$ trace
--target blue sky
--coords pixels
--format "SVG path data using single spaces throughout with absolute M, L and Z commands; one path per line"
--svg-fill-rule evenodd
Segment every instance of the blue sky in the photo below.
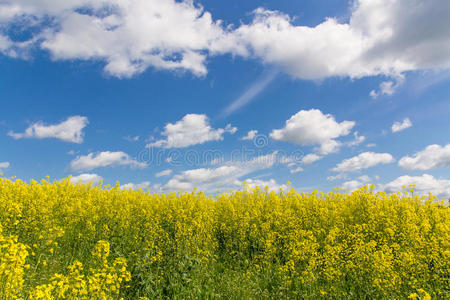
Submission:
M 340 186 L 350 191 L 360 185 L 374 183 L 383 191 L 401 191 L 403 185 L 416 184 L 419 192 L 433 192 L 442 197 L 450 197 L 450 4 L 446 1 L 360 0 L 350 4 L 346 1 L 176 1 L 165 0 L 137 1 L 17 1 L 3 1 L 0 5 L 0 169 L 5 177 L 15 176 L 25 180 L 49 177 L 58 179 L 73 175 L 75 181 L 114 183 L 118 181 L 128 187 L 166 192 L 197 187 L 209 193 L 219 189 L 241 188 L 243 179 L 250 185 L 266 185 L 275 190 L 289 182 L 300 191 L 327 190 Z

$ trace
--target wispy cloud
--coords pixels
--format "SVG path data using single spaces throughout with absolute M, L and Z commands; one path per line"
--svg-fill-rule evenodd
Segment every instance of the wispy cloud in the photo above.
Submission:
M 446 81 L 450 81 L 450 70 L 426 70 L 428 71 L 419 72 L 415 73 L 413 78 L 408 78 L 409 83 L 408 84 L 408 90 L 410 94 L 416 96 L 420 95 L 426 91 L 430 88 L 434 86 L 442 83 Z M 408 76 L 411 77 L 413 76 Z
M 278 71 L 272 70 L 261 78 L 253 83 L 247 90 L 227 107 L 221 112 L 221 117 L 226 117 L 233 113 L 237 110 L 248 104 L 257 96 L 277 77 Z
M 167 169 L 165 170 L 164 170 L 155 174 L 155 178 L 156 177 L 168 176 L 171 175 L 173 171 L 171 169 Z
M 130 142 L 135 142 L 139 141 L 140 137 L 141 136 L 125 136 L 124 139 Z

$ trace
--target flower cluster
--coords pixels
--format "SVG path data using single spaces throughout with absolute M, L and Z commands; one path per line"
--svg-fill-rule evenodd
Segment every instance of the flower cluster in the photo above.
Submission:
M 3 236 L 1 224 L 0 225 L 0 294 L 6 299 L 19 299 L 24 281 L 23 277 L 24 273 L 24 269 L 28 269 L 30 265 L 26 265 L 26 257 L 28 256 L 27 247 L 23 244 L 18 242 L 17 236 Z
M 96 186 L 72 183 L 69 179 L 26 183 L 20 180 L 0 178 L 0 299 L 121 299 L 188 298 L 336 298 L 424 299 L 448 297 L 450 272 L 450 210 L 447 202 L 432 195 L 419 196 L 409 192 L 388 194 L 366 186 L 349 194 L 340 191 L 300 193 L 292 189 L 274 192 L 257 188 L 206 195 L 201 192 L 159 194 L 142 191 L 123 190 L 118 186 Z
M 99 241 L 95 247 L 93 254 L 95 260 L 100 267 L 96 269 L 91 269 L 88 276 L 83 275 L 83 266 L 81 262 L 75 261 L 68 267 L 69 271 L 68 275 L 56 274 L 51 278 L 49 284 L 40 285 L 31 291 L 30 295 L 30 299 L 41 299 L 45 300 L 58 299 L 114 299 L 119 295 L 120 287 L 131 279 L 130 274 L 126 269 L 126 260 L 123 258 L 116 258 L 111 267 L 108 262 L 109 250 L 110 244 L 105 241 Z

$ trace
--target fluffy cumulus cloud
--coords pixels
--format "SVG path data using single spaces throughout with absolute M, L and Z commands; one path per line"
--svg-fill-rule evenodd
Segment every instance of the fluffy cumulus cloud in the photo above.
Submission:
M 374 99 L 378 98 L 380 96 L 385 95 L 389 95 L 387 96 L 393 95 L 398 87 L 401 86 L 404 81 L 404 75 L 400 74 L 395 75 L 395 80 L 384 81 L 380 83 L 378 91 L 374 90 L 370 91 L 370 96 Z
M 210 141 L 216 141 L 223 140 L 224 133 L 229 133 L 233 134 L 237 131 L 237 127 L 233 127 L 229 124 L 224 128 L 215 129 L 210 126 L 208 117 L 203 114 L 187 114 L 180 120 L 173 124 L 169 123 L 166 125 L 164 130 L 161 134 L 167 138 L 148 144 L 147 147 L 176 148 L 181 148 L 204 143 Z
M 370 92 L 370 96 L 374 99 L 375 99 L 381 95 L 392 95 L 395 91 L 394 86 L 394 82 L 392 81 L 385 81 L 380 84 L 379 91 L 373 90 Z
M 278 191 L 281 189 L 285 190 L 287 189 L 287 185 L 283 184 L 281 185 L 277 183 L 274 179 L 267 180 L 267 181 L 256 179 L 246 179 L 244 184 L 243 187 L 245 188 L 249 187 L 250 188 L 259 187 L 259 188 L 264 190 L 266 188 L 270 191 Z
M 392 132 L 398 132 L 406 129 L 412 126 L 412 123 L 409 118 L 405 118 L 402 122 L 394 122 L 392 126 L 391 127 Z
M 336 18 L 328 18 L 323 22 L 314 27 L 293 25 L 290 17 L 282 12 L 257 9 L 252 23 L 238 27 L 236 33 L 250 48 L 253 55 L 259 57 L 266 63 L 276 64 L 295 77 L 306 79 L 317 79 L 332 76 L 348 76 L 356 78 L 381 74 L 396 77 L 404 71 L 433 68 L 450 68 L 450 37 L 447 30 L 450 26 L 450 3 L 445 0 L 432 1 L 420 0 L 405 1 L 397 0 L 382 0 L 378 1 L 360 0 L 355 2 L 349 22 L 341 23 Z M 390 94 L 395 83 L 387 81 L 381 88 L 381 93 Z
M 339 151 L 340 148 L 342 144 L 341 142 L 334 140 L 329 140 L 319 145 L 321 146 L 314 149 L 319 152 L 321 155 L 325 155 Z
M 250 130 L 247 134 L 247 135 L 242 137 L 241 140 L 253 140 L 256 136 L 258 134 L 258 130 Z
M 165 188 L 170 191 L 187 190 L 191 190 L 196 187 L 201 190 L 210 191 L 218 187 L 219 182 L 221 187 L 235 187 L 240 183 L 236 178 L 244 171 L 236 166 L 221 166 L 216 168 L 203 168 L 188 170 L 176 175 L 166 183 Z
M 302 110 L 298 112 L 286 121 L 284 128 L 274 130 L 270 133 L 270 137 L 275 140 L 289 142 L 305 146 L 306 145 L 318 145 L 317 151 L 323 155 L 338 151 L 341 143 L 335 140 L 337 137 L 348 135 L 355 124 L 353 121 L 349 121 L 337 122 L 331 114 L 323 114 L 319 109 L 312 109 L 310 110 Z
M 105 71 L 115 76 L 124 77 L 140 73 L 150 67 L 169 70 L 186 70 L 200 76 L 207 73 L 206 61 L 208 57 L 225 53 L 259 59 L 264 63 L 274 65 L 297 78 L 306 79 L 319 79 L 334 76 L 345 76 L 356 78 L 367 76 L 382 75 L 395 79 L 383 81 L 379 92 L 373 91 L 372 96 L 393 93 L 403 72 L 422 69 L 448 69 L 450 65 L 450 37 L 447 30 L 450 26 L 450 5 L 448 0 L 407 0 L 355 0 L 348 21 L 341 22 L 331 16 L 315 26 L 293 25 L 293 18 L 282 12 L 258 8 L 254 11 L 253 18 L 249 23 L 225 27 L 222 21 L 216 19 L 207 11 L 192 1 L 158 0 L 40 0 L 5 0 L 0 3 L 0 51 L 6 55 L 19 56 L 21 52 L 38 47 L 47 51 L 57 60 L 102 60 L 105 64 Z M 12 25 L 34 33 L 29 40 L 18 41 L 7 35 L 7 29 Z
M 439 179 L 435 178 L 431 175 L 427 174 L 423 174 L 422 176 L 401 176 L 390 182 L 380 187 L 387 192 L 400 192 L 405 191 L 405 187 L 409 191 L 408 185 L 413 185 L 417 186 L 414 189 L 417 193 L 422 194 L 426 194 L 430 192 L 436 195 L 441 198 L 450 198 L 450 180 L 444 179 Z
M 336 172 L 351 172 L 369 168 L 379 164 L 386 164 L 394 162 L 394 159 L 391 154 L 387 153 L 364 152 L 358 155 L 348 159 L 345 159 L 334 168 L 332 170 Z
M 114 166 L 122 165 L 123 166 L 128 166 L 132 167 L 143 168 L 147 167 L 147 164 L 143 163 L 131 158 L 129 155 L 123 152 L 114 152 L 106 151 L 95 154 L 91 153 L 85 156 L 79 156 L 73 160 L 70 165 L 71 169 L 76 171 L 89 170 L 101 167 Z
M 87 184 L 92 183 L 94 186 L 104 179 L 102 177 L 96 174 L 88 173 L 84 173 L 77 176 L 73 176 L 71 177 L 71 181 L 74 183 L 80 183 Z
M 352 180 L 347 181 L 343 183 L 341 187 L 342 187 L 343 190 L 350 192 L 355 190 L 366 184 L 370 184 L 368 183 L 372 180 L 371 179 L 370 177 L 366 175 L 361 175 L 363 176 L 359 176 L 358 179 Z
M 214 168 L 202 168 L 187 170 L 173 176 L 163 187 L 163 191 L 168 191 L 191 190 L 195 187 L 201 190 L 209 192 L 215 191 L 219 188 L 223 189 L 234 188 L 241 186 L 244 177 L 254 172 L 271 168 L 272 167 L 277 164 L 286 165 L 292 162 L 293 158 L 286 157 L 275 152 L 270 154 L 258 156 L 244 161 L 231 161 Z
M 445 145 L 447 146 L 442 146 L 435 144 L 428 146 L 423 150 L 412 155 L 412 157 L 408 156 L 402 157 L 399 161 L 398 165 L 402 168 L 408 170 L 428 170 L 438 168 L 450 167 L 450 144 Z
M 347 181 L 342 184 L 342 189 L 346 191 L 350 191 L 350 192 L 355 190 L 359 188 L 363 185 L 363 183 L 357 180 L 349 180 L 351 181 Z
M 46 125 L 42 122 L 38 122 L 33 124 L 26 129 L 24 133 L 15 133 L 11 131 L 7 134 L 15 139 L 30 138 L 44 139 L 45 138 L 55 138 L 59 139 L 63 141 L 77 143 L 82 143 L 84 135 L 83 130 L 89 123 L 87 118 L 82 116 L 73 116 L 58 124 L 52 125 Z
M 26 0 L 7 0 L 2 2 L 0 9 L 0 21 L 5 27 L 12 23 L 19 24 L 23 27 L 40 25 L 44 28 L 28 41 L 49 51 L 54 59 L 59 60 L 81 59 L 86 60 L 97 59 L 105 62 L 105 71 L 115 76 L 126 77 L 142 72 L 149 67 L 172 70 L 187 70 L 196 75 L 203 75 L 207 72 L 205 64 L 206 55 L 225 52 L 241 52 L 245 50 L 238 51 L 238 42 L 233 42 L 221 24 L 221 20 L 214 21 L 210 13 L 190 1 L 160 0 L 73 0 L 66 1 L 52 0 L 30 1 Z M 17 48 L 20 44 L 11 42 L 6 36 L 1 44 L 5 50 Z M 46 22 L 49 18 L 53 22 Z

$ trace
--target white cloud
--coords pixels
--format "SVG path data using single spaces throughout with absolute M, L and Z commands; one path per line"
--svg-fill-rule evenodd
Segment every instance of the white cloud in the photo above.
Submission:
M 357 180 L 350 180 L 352 181 L 347 181 L 342 184 L 342 189 L 350 192 L 356 190 L 362 186 L 363 184 L 363 183 Z
M 172 174 L 172 170 L 171 169 L 167 169 L 165 170 L 164 170 L 155 174 L 155 177 L 170 176 L 168 175 Z
M 79 156 L 72 161 L 70 165 L 72 170 L 80 171 L 83 170 L 91 170 L 96 168 L 103 167 L 121 165 L 140 168 L 145 168 L 147 165 L 144 163 L 131 158 L 129 155 L 123 152 L 114 152 L 106 151 L 95 154 L 91 153 L 85 156 Z
M 312 153 L 306 155 L 301 159 L 301 163 L 306 164 L 304 165 L 309 165 L 315 162 L 316 161 L 320 160 L 322 157 L 316 154 Z
M 359 136 L 357 131 L 356 130 L 353 134 L 354 136 L 354 140 L 347 143 L 348 146 L 352 147 L 357 146 L 363 142 L 365 141 L 365 136 Z
M 77 176 L 73 176 L 71 177 L 71 181 L 74 183 L 80 183 L 87 184 L 92 183 L 93 185 L 97 185 L 99 182 L 103 180 L 103 178 L 96 174 L 84 173 Z
M 447 30 L 450 26 L 450 6 L 446 0 L 435 1 L 413 0 L 408 2 L 387 0 L 374 1 L 368 0 L 360 0 L 355 3 L 348 23 L 339 23 L 335 18 L 328 18 L 323 22 L 314 27 L 292 25 L 291 17 L 280 12 L 267 10 L 260 8 L 254 11 L 255 16 L 251 24 L 240 26 L 235 32 L 248 46 L 252 55 L 261 58 L 263 62 L 277 65 L 293 76 L 303 79 L 319 79 L 332 76 L 348 76 L 354 78 L 377 75 L 385 75 L 395 77 L 406 71 L 431 68 L 442 69 L 450 67 L 450 37 Z M 387 81 L 382 88 L 381 93 L 391 93 L 393 85 Z M 415 25 L 421 24 L 420 29 Z
M 338 152 L 342 144 L 341 142 L 334 140 L 328 140 L 320 145 L 320 147 L 317 147 L 313 149 L 322 155 L 329 155 L 327 154 Z
M 376 144 L 374 143 L 370 143 L 366 145 L 366 147 L 371 148 L 376 147 Z
M 4 23 L 13 22 L 27 26 L 16 21 L 26 19 L 42 26 L 42 31 L 33 37 L 42 49 L 48 50 L 55 60 L 92 59 L 106 62 L 105 71 L 115 76 L 128 77 L 142 72 L 149 67 L 171 70 L 187 70 L 198 76 L 207 74 L 205 63 L 206 55 L 224 52 L 239 52 L 238 42 L 233 42 L 221 24 L 221 21 L 214 21 L 209 13 L 190 1 L 158 0 L 86 0 L 74 1 L 44 0 L 38 1 L 18 0 L 7 0 L 2 3 L 0 11 L 5 12 Z M 52 19 L 51 25 L 46 25 L 45 20 Z
M 215 168 L 203 168 L 184 171 L 180 174 L 176 175 L 172 178 L 164 185 L 164 189 L 170 191 L 191 190 L 195 187 L 199 188 L 200 190 L 209 191 L 222 187 L 234 187 L 240 184 L 237 178 L 241 175 L 245 175 L 245 172 L 240 168 L 236 166 L 229 166 L 226 165 Z
M 265 155 L 261 155 L 254 157 L 250 159 L 246 158 L 243 154 L 243 161 L 230 162 L 237 165 L 244 166 L 251 169 L 262 169 L 269 168 L 277 164 L 284 165 L 288 165 L 296 161 L 296 156 L 294 155 L 290 156 L 286 156 L 278 151 L 273 152 Z
M 276 192 L 280 190 L 280 189 L 287 190 L 287 185 L 283 184 L 281 185 L 277 184 L 275 180 L 271 179 L 267 181 L 256 179 L 246 179 L 245 182 L 246 185 L 243 185 L 244 189 L 247 186 L 251 188 L 258 187 L 263 190 L 267 187 L 269 191 L 274 191 Z
M 12 48 L 14 47 L 14 43 L 11 41 L 9 37 L 4 36 L 0 34 L 0 53 L 6 55 L 6 56 L 15 57 L 17 56 L 16 51 Z
M 242 137 L 241 140 L 253 140 L 258 133 L 258 130 L 250 130 L 247 134 L 247 135 Z
M 14 56 L 20 47 L 47 49 L 55 60 L 99 60 L 105 62 L 105 72 L 120 77 L 130 76 L 142 72 L 150 67 L 169 70 L 186 70 L 200 76 L 207 73 L 206 62 L 208 57 L 224 53 L 259 59 L 265 64 L 274 65 L 295 77 L 303 79 L 319 79 L 336 76 L 348 76 L 354 78 L 378 75 L 397 78 L 402 72 L 425 69 L 448 69 L 450 65 L 450 37 L 447 32 L 450 25 L 450 6 L 447 0 L 411 0 L 407 2 L 396 0 L 355 0 L 348 22 L 340 22 L 335 18 L 329 18 L 313 27 L 293 24 L 292 18 L 281 12 L 259 8 L 255 10 L 253 20 L 248 24 L 225 27 L 220 20 L 214 20 L 210 13 L 190 1 L 160 0 L 43 0 L 4 0 L 0 5 L 0 26 L 7 28 L 13 25 L 23 28 L 33 26 L 40 29 L 26 42 L 14 42 L 7 36 L 0 36 L 0 52 Z M 393 82 L 387 79 L 379 92 L 373 94 L 392 93 Z
M 383 95 L 387 95 L 389 96 L 394 94 L 396 89 L 403 84 L 404 80 L 404 76 L 400 74 L 398 74 L 395 79 L 395 81 L 392 80 L 388 81 L 384 81 L 380 83 L 379 87 L 379 91 L 372 90 L 369 95 L 374 99 L 378 98 L 378 97 Z
M 379 164 L 384 164 L 393 163 L 394 159 L 391 154 L 387 153 L 364 152 L 358 155 L 348 159 L 345 159 L 334 168 L 332 170 L 336 172 L 351 172 L 355 171 L 369 168 Z
M 276 152 L 270 154 L 258 156 L 248 160 L 249 161 L 231 161 L 215 168 L 202 168 L 187 170 L 173 176 L 163 187 L 163 191 L 168 191 L 191 190 L 195 187 L 201 190 L 209 192 L 221 189 L 235 188 L 240 186 L 242 181 L 241 178 L 253 172 L 270 168 L 278 163 L 283 164 L 287 164 L 292 161 L 290 158 L 281 156 Z
M 297 167 L 295 168 L 290 170 L 290 173 L 293 174 L 301 172 L 302 172 L 305 170 L 301 167 Z
M 345 173 L 339 173 L 339 174 L 331 176 L 328 176 L 327 179 L 329 181 L 339 180 L 341 179 L 345 179 L 349 176 Z
M 362 186 L 370 183 L 373 180 L 367 175 L 361 175 L 363 176 L 359 176 L 357 180 L 353 180 L 347 181 L 342 184 L 342 189 L 343 189 L 350 192 L 356 190 Z
M 380 84 L 380 91 L 378 92 L 375 90 L 371 90 L 370 92 L 370 96 L 374 99 L 378 98 L 380 95 L 384 95 L 384 94 L 388 95 L 392 95 L 393 94 L 395 90 L 393 87 L 393 81 L 385 81 Z
M 64 141 L 76 143 L 82 143 L 84 134 L 83 130 L 87 125 L 89 123 L 87 117 L 77 116 L 73 116 L 58 124 L 54 125 L 46 125 L 42 122 L 38 122 L 33 124 L 26 129 L 24 133 L 18 133 L 10 132 L 7 134 L 15 139 L 30 138 L 44 139 L 42 138 L 56 138 Z
M 401 192 L 405 190 L 404 187 L 409 191 L 408 185 L 417 185 L 414 189 L 417 193 L 422 194 L 426 194 L 430 192 L 436 195 L 441 198 L 450 198 L 450 180 L 444 179 L 439 179 L 435 178 L 431 175 L 427 174 L 423 174 L 422 176 L 401 176 L 390 182 L 386 184 L 381 186 L 381 189 L 387 192 Z
M 211 165 L 216 165 L 223 164 L 224 162 L 224 158 L 221 154 L 219 157 L 215 157 L 210 160 L 209 163 Z
M 210 141 L 216 141 L 223 140 L 223 133 L 229 133 L 233 134 L 237 131 L 237 127 L 233 127 L 229 124 L 224 128 L 215 129 L 210 126 L 208 117 L 203 114 L 187 114 L 179 121 L 173 124 L 168 122 L 162 134 L 166 139 L 156 141 L 147 145 L 147 147 L 176 148 L 181 148 L 204 143 Z
M 0 162 L 0 170 L 1 172 L 4 168 L 5 169 L 9 168 L 10 164 L 9 162 Z
M 445 145 L 447 146 L 442 146 L 435 144 L 428 146 L 423 150 L 414 154 L 412 157 L 408 156 L 403 157 L 400 159 L 398 164 L 401 168 L 409 170 L 428 170 L 436 168 L 450 167 L 450 144 Z
M 125 136 L 124 139 L 130 142 L 135 142 L 139 141 L 140 137 L 141 136 Z
M 398 132 L 408 128 L 412 126 L 412 123 L 409 118 L 405 118 L 401 123 L 399 122 L 394 122 L 391 128 L 392 132 Z
M 370 182 L 371 180 L 371 178 L 367 175 L 361 175 L 363 176 L 359 176 L 358 179 L 359 180 L 364 183 Z
M 248 25 L 243 25 L 234 32 L 247 44 L 254 56 L 260 57 L 266 63 L 277 65 L 293 76 L 304 79 L 317 79 L 336 75 L 359 74 L 357 66 L 352 66 L 357 55 L 363 51 L 362 39 L 361 34 L 350 29 L 349 24 L 340 24 L 334 19 L 328 19 L 316 27 L 298 26 L 292 25 L 290 16 L 279 12 L 259 8 L 254 11 L 255 15 L 252 23 Z
M 120 186 L 120 189 L 125 190 L 131 189 L 134 190 L 138 190 L 140 189 L 145 190 L 149 188 L 150 187 L 150 183 L 149 181 L 145 181 L 138 184 L 132 183 L 128 183 Z
M 275 129 L 270 133 L 270 137 L 275 140 L 290 142 L 295 144 L 304 145 L 317 145 L 321 146 L 316 150 L 323 155 L 330 153 L 335 152 L 339 149 L 340 144 L 341 143 L 333 139 L 343 136 L 348 135 L 355 124 L 353 121 L 344 121 L 340 123 L 336 122 L 333 116 L 329 114 L 323 114 L 319 109 L 313 109 L 309 110 L 302 110 L 298 112 L 286 121 L 285 127 L 281 129 Z

